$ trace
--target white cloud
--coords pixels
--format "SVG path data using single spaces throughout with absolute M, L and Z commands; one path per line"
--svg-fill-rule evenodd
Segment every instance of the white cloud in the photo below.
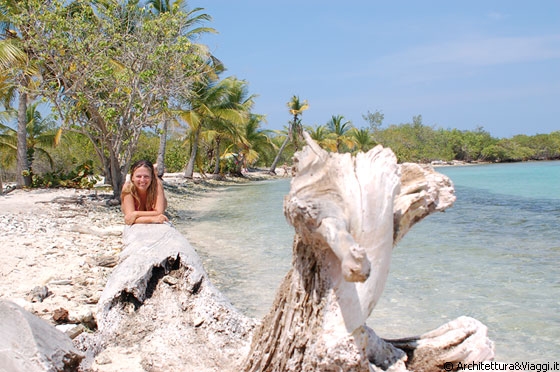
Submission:
M 510 37 L 448 42 L 439 44 L 414 47 L 396 54 L 385 56 L 376 62 L 386 66 L 409 66 L 435 64 L 455 64 L 483 66 L 546 60 L 555 59 L 560 59 L 560 35 L 551 35 L 535 37 Z
M 344 74 L 344 78 L 355 78 L 376 77 L 406 84 L 441 80 L 456 76 L 466 77 L 477 74 L 477 69 L 484 67 L 494 67 L 509 64 L 518 64 L 556 60 L 560 59 L 560 34 L 531 37 L 518 37 L 484 38 L 465 40 L 449 41 L 442 43 L 416 46 L 370 61 L 368 67 L 364 69 L 355 69 Z

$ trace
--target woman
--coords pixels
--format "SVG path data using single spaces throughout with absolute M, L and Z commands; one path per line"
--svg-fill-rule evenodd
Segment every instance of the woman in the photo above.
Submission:
M 164 214 L 167 203 L 162 183 L 156 175 L 154 167 L 150 161 L 144 160 L 140 160 L 132 165 L 131 170 L 130 180 L 124 184 L 121 194 L 121 208 L 124 214 L 126 224 L 129 225 L 143 223 L 161 223 L 168 222 L 168 218 Z

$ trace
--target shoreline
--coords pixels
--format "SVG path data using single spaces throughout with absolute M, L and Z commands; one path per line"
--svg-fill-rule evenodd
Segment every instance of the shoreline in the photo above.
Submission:
M 125 226 L 120 206 L 111 204 L 112 192 L 109 186 L 91 189 L 16 189 L 0 196 L 0 237 L 2 241 L 4 258 L 0 264 L 0 298 L 11 301 L 53 325 L 73 338 L 83 332 L 95 332 L 97 304 L 109 276 L 118 262 L 118 256 L 122 249 L 122 233 Z M 169 173 L 164 176 L 164 185 L 169 204 L 167 211 L 173 221 L 179 219 L 188 220 L 194 211 L 206 202 L 211 201 L 211 195 L 229 186 L 246 184 L 280 177 L 252 171 L 247 178 L 199 179 L 188 180 Z
M 0 298 L 17 297 L 18 301 L 25 303 L 35 314 L 53 324 L 59 323 L 54 320 L 54 310 L 68 309 L 68 321 L 87 321 L 89 317 L 95 315 L 97 295 L 103 290 L 107 277 L 112 270 L 110 260 L 102 263 L 101 259 L 118 255 L 122 246 L 120 233 L 124 227 L 119 206 L 107 208 L 106 203 L 109 197 L 109 188 L 101 190 L 49 189 L 17 190 L 5 195 L 0 195 L 0 233 L 3 243 L 5 258 L 0 266 Z M 194 210 L 225 188 L 246 184 L 250 185 L 255 181 L 281 179 L 281 176 L 264 176 L 258 179 L 227 179 L 223 180 L 203 179 L 187 180 L 166 175 L 164 180 L 170 206 L 178 210 L 184 207 L 188 212 L 180 216 L 174 214 L 173 218 L 191 217 Z M 43 301 L 32 301 L 32 290 L 42 285 L 47 286 L 50 293 Z M 80 332 L 71 328 L 75 324 L 60 324 L 59 329 L 69 332 Z M 97 366 L 99 372 L 110 370 Z M 78 229 L 80 223 L 89 229 Z M 82 203 L 71 202 L 80 198 Z M 116 229 L 120 235 L 112 235 Z M 117 363 L 116 358 L 112 362 L 114 367 Z M 506 340 L 496 339 L 506 344 Z

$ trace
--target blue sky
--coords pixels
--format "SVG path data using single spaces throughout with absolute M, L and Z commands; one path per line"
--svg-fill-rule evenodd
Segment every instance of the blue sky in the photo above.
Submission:
M 305 1 L 223 0 L 189 0 L 189 9 L 200 7 L 214 19 L 209 25 L 220 33 L 206 36 L 202 40 L 228 68 L 224 76 L 235 76 L 248 82 L 251 94 L 257 95 L 254 112 L 268 116 L 263 129 L 281 129 L 291 120 L 286 104 L 294 94 L 309 101 L 310 108 L 301 116 L 305 125 L 325 124 L 334 115 L 341 115 L 358 127 L 368 126 L 361 115 L 378 110 L 385 114 L 384 126 L 412 122 L 413 116 L 422 115 L 423 124 L 472 131 L 479 125 L 496 137 L 510 137 L 517 134 L 549 133 L 560 129 L 560 0 L 521 1 L 517 0 L 424 1 L 378 0 L 341 2 L 310 0 Z

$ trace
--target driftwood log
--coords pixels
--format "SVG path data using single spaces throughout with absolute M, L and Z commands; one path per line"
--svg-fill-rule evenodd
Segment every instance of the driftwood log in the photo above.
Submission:
M 197 254 L 183 236 L 169 225 L 135 225 L 126 229 L 123 238 L 125 247 L 99 301 L 97 314 L 98 330 L 94 335 L 80 335 L 75 341 L 86 354 L 80 368 L 87 370 L 93 366 L 98 371 L 116 355 L 125 360 L 125 370 L 207 371 L 441 371 L 445 363 L 476 362 L 493 359 L 493 345 L 486 335 L 486 327 L 474 319 L 462 317 L 424 335 L 395 340 L 384 340 L 365 324 L 382 293 L 389 271 L 392 249 L 413 225 L 432 212 L 443 211 L 454 203 L 455 197 L 451 181 L 431 168 L 413 164 L 398 165 L 394 153 L 380 146 L 359 155 L 326 153 L 305 134 L 307 146 L 295 156 L 295 175 L 284 203 L 285 216 L 295 229 L 292 267 L 283 280 L 270 311 L 260 323 L 239 313 L 210 282 Z
M 99 300 L 97 318 L 98 330 L 94 336 L 83 335 L 76 341 L 87 354 L 80 368 L 86 370 L 104 370 L 99 364 L 110 363 L 113 371 L 117 360 L 125 363 L 122 370 L 183 371 L 187 370 L 206 371 L 239 371 L 241 363 L 249 348 L 251 335 L 256 322 L 237 311 L 223 295 L 210 282 L 197 253 L 183 236 L 169 224 L 150 224 L 127 227 L 123 235 L 124 249 L 120 255 L 120 263 L 115 267 Z
M 448 326 L 418 338 L 390 342 L 380 339 L 365 323 L 382 293 L 388 276 L 392 249 L 413 225 L 432 212 L 444 210 L 452 205 L 455 199 L 453 185 L 448 178 L 435 172 L 432 168 L 413 164 L 399 166 L 391 150 L 378 146 L 367 153 L 358 155 L 326 153 L 306 135 L 307 146 L 295 156 L 296 174 L 292 181 L 290 193 L 284 200 L 285 216 L 295 229 L 292 268 L 283 281 L 272 308 L 254 334 L 251 349 L 244 366 L 246 371 L 367 371 L 378 369 L 440 371 L 445 362 L 482 361 L 493 357 L 493 345 L 486 337 L 486 328 L 470 318 L 461 318 Z

